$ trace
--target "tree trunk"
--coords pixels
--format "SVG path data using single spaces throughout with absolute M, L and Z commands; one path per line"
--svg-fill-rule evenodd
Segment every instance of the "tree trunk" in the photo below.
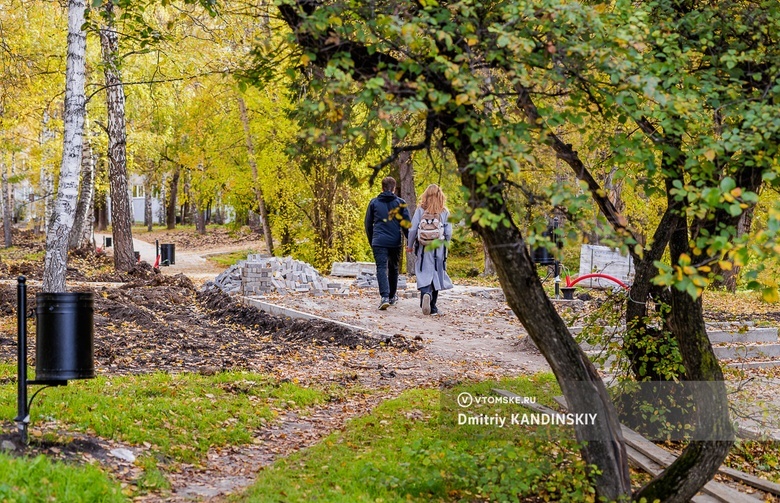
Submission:
M 716 262 L 713 267 L 713 272 L 720 275 L 724 279 L 713 281 L 711 288 L 723 288 L 732 293 L 736 291 L 738 278 L 740 273 L 740 266 L 732 265 L 732 269 L 724 270 Z M 737 239 L 751 232 L 755 206 L 751 206 L 742 213 L 737 225 Z
M 417 208 L 416 201 L 415 175 L 411 152 L 402 152 L 398 157 L 395 164 L 398 170 L 399 182 L 397 186 L 398 194 L 406 202 L 410 217 L 412 218 Z M 412 252 L 406 254 L 406 271 L 407 275 L 413 275 L 415 270 L 416 255 Z
M 108 216 L 106 195 L 107 194 L 103 193 L 100 200 L 97 202 L 95 210 L 96 229 L 99 231 L 105 231 L 108 226 Z
M 41 159 L 40 178 L 41 197 L 42 201 L 34 203 L 36 209 L 34 217 L 37 230 L 42 230 L 46 233 L 53 205 L 53 181 L 48 173 L 53 172 L 53 160 L 50 154 L 50 148 L 48 145 L 55 137 L 55 132 L 49 127 L 50 115 L 48 109 L 43 111 L 42 124 L 42 129 L 40 137 L 40 145 L 42 153 Z
M 13 246 L 12 237 L 13 211 L 11 197 L 11 189 L 8 180 L 8 176 L 5 164 L 0 164 L 0 170 L 2 170 L 2 193 L 3 215 L 3 220 L 4 242 L 6 248 Z
M 92 223 L 92 211 L 94 188 L 94 160 L 92 154 L 91 148 L 88 141 L 83 142 L 81 165 L 81 178 L 78 203 L 74 225 L 69 240 L 69 249 L 75 249 L 88 245 L 91 237 Z
M 125 96 L 119 68 L 118 55 L 118 37 L 113 25 L 113 3 L 109 2 L 105 5 L 107 25 L 100 30 L 100 36 L 106 86 L 106 101 L 108 116 L 107 126 L 108 134 L 109 184 L 110 185 L 112 230 L 114 245 L 114 266 L 117 271 L 128 271 L 136 265 L 132 235 L 132 213 L 128 188 L 126 149 L 125 108 Z
M 65 277 L 67 266 L 68 239 L 73 225 L 78 194 L 78 181 L 81 162 L 86 99 L 84 90 L 86 73 L 85 67 L 86 57 L 86 35 L 84 31 L 86 4 L 83 0 L 68 0 L 68 33 L 64 119 L 63 149 L 58 192 L 47 234 L 42 291 L 50 293 L 64 292 L 66 288 Z
M 175 229 L 176 223 L 176 211 L 178 204 L 177 198 L 178 194 L 178 188 L 180 173 L 180 169 L 176 168 L 170 181 L 170 187 L 167 211 L 167 229 L 171 230 Z
M 197 234 L 206 235 L 206 210 L 199 208 L 195 201 L 193 199 L 192 208 L 192 213 L 194 217 Z
M 188 172 L 185 172 L 183 187 L 184 191 L 184 198 L 185 202 L 181 208 L 181 224 L 186 225 L 190 223 L 190 211 L 192 204 L 192 196 L 190 188 L 190 177 Z
M 42 181 L 44 197 L 44 202 L 43 229 L 46 234 L 48 234 L 49 227 L 54 209 L 55 204 L 54 181 L 52 174 L 43 168 L 42 169 Z
M 510 221 L 509 226 L 498 225 L 495 229 L 472 224 L 473 230 L 481 236 L 493 262 L 507 302 L 552 368 L 572 413 L 597 413 L 596 425 L 575 425 L 575 433 L 578 441 L 583 442 L 582 455 L 587 464 L 596 466 L 601 470 L 595 477 L 597 496 L 612 501 L 628 497 L 631 493 L 627 456 L 618 417 L 604 384 L 594 366 L 574 339 L 545 292 L 540 281 L 534 264 L 517 227 Z M 470 168 L 470 151 L 467 147 L 448 145 L 455 154 L 463 185 L 470 191 L 469 205 L 474 209 L 481 208 L 509 219 L 502 202 L 478 183 Z M 497 179 L 495 183 L 485 182 L 484 186 L 490 187 L 501 186 Z
M 150 181 L 150 175 L 146 175 L 146 182 L 144 188 L 145 199 L 144 202 L 144 222 L 147 227 L 148 232 L 151 232 L 153 229 L 153 222 L 152 199 L 152 189 Z
M 156 217 L 158 225 L 162 225 L 166 224 L 166 207 L 165 202 L 167 197 L 166 190 L 166 179 L 164 175 L 160 182 L 160 192 L 158 200 L 160 201 Z
M 265 242 L 268 249 L 269 254 L 273 255 L 274 251 L 272 235 L 265 202 L 261 186 L 260 185 L 257 165 L 255 157 L 255 151 L 250 128 L 246 106 L 243 98 L 239 96 L 238 101 L 239 109 L 242 123 L 245 134 L 249 163 L 252 170 L 253 182 L 256 198 L 258 205 Z
M 485 276 L 491 276 L 496 274 L 496 270 L 486 246 L 483 241 L 484 263 L 484 269 L 482 275 Z
M 686 370 L 686 380 L 696 383 L 697 388 L 693 395 L 696 411 L 696 433 L 705 434 L 706 438 L 690 442 L 674 463 L 636 494 L 635 498 L 646 498 L 649 502 L 659 499 L 665 503 L 683 503 L 689 501 L 705 483 L 712 479 L 733 445 L 734 434 L 729 415 L 727 394 L 720 365 L 711 347 L 704 322 L 701 296 L 694 300 L 688 293 L 671 287 L 672 308 L 670 312 L 669 325 L 677 340 Z M 669 243 L 672 264 L 678 263 L 681 254 L 690 254 L 688 227 L 685 217 L 675 216 L 671 226 L 673 230 Z

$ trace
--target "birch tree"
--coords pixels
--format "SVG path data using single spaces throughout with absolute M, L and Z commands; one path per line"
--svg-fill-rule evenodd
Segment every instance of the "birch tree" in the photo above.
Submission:
M 90 144 L 86 139 L 83 143 L 81 166 L 81 178 L 78 203 L 75 219 L 69 242 L 69 249 L 75 249 L 90 245 L 92 240 L 94 199 L 95 163 Z
M 86 97 L 85 90 L 86 35 L 82 28 L 85 22 L 86 3 L 82 0 L 68 0 L 68 32 L 64 118 L 63 150 L 57 195 L 47 232 L 42 291 L 54 293 L 66 291 L 65 276 L 67 265 L 68 242 L 75 217 L 78 194 L 78 181 L 81 164 Z
M 118 36 L 114 26 L 114 9 L 112 1 L 105 4 L 106 25 L 100 30 L 100 36 L 106 86 L 106 101 L 108 116 L 106 127 L 109 139 L 108 148 L 109 174 L 112 228 L 114 241 L 114 264 L 117 271 L 127 271 L 133 268 L 135 264 L 134 250 L 132 238 L 132 209 L 129 196 L 128 185 L 126 145 L 125 110 L 125 95 L 119 66 L 118 43 Z

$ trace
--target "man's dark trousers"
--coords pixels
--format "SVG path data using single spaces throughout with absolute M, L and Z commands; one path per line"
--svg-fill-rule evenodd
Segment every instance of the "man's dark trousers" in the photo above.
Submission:
M 383 298 L 391 299 L 396 295 L 398 282 L 399 270 L 399 263 L 401 256 L 401 247 L 387 247 L 373 246 L 372 248 L 377 269 L 377 278 L 380 295 Z

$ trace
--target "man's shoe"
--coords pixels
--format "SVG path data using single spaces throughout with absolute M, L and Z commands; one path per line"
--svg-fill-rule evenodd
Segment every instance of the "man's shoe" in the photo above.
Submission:
M 386 310 L 391 304 L 389 299 L 385 297 L 383 297 L 378 308 L 380 310 Z
M 393 306 L 397 304 L 398 300 L 398 296 L 396 294 L 389 299 L 389 302 L 390 306 Z
M 430 315 L 431 313 L 431 295 L 427 293 L 425 293 L 422 297 L 422 311 L 424 315 Z
M 432 307 L 431 310 L 431 316 L 435 316 L 440 315 L 440 314 L 439 310 L 435 307 Z

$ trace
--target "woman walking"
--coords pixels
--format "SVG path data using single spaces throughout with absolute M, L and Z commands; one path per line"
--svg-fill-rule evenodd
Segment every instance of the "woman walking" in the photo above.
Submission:
M 413 216 L 408 238 L 408 252 L 414 251 L 416 258 L 415 272 L 417 281 L 417 288 L 420 292 L 420 297 L 422 312 L 426 315 L 436 315 L 440 313 L 437 307 L 438 291 L 454 288 L 446 271 L 447 245 L 452 237 L 452 229 L 448 221 L 449 212 L 445 206 L 446 198 L 440 187 L 433 183 L 426 188 L 420 199 L 420 204 Z

